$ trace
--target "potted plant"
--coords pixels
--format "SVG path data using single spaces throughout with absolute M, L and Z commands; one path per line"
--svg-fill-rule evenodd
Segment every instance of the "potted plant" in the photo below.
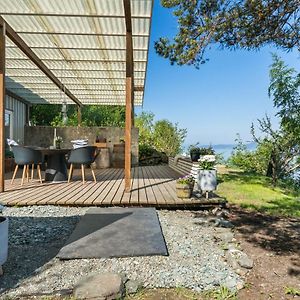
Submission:
M 180 198 L 191 198 L 192 193 L 194 185 L 194 178 L 190 175 L 188 175 L 177 179 L 176 184 L 176 189 L 177 197 Z
M 5 172 L 10 172 L 14 170 L 15 164 L 13 152 L 8 149 L 5 149 Z
M 57 136 L 55 140 L 55 143 L 56 149 L 61 149 L 61 144 L 63 141 L 62 137 L 58 136 Z
M 199 162 L 199 170 L 198 174 L 197 185 L 199 190 L 206 193 L 206 197 L 208 198 L 208 193 L 217 189 L 217 170 L 215 169 L 215 165 L 216 159 L 215 155 L 204 155 L 200 157 Z
M 199 143 L 195 143 L 197 144 L 191 145 L 189 146 L 188 151 L 189 151 L 192 162 L 197 162 L 200 156 L 200 148 L 198 146 Z
M 1 269 L 3 264 L 6 262 L 8 253 L 8 218 L 3 216 L 2 213 L 2 212 L 4 208 L 1 204 L 0 207 L 0 274 L 2 270 Z

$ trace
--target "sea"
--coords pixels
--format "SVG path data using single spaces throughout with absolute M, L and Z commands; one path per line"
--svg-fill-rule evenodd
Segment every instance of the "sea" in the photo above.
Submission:
M 209 145 L 201 145 L 198 147 L 210 147 L 210 146 L 214 149 L 217 154 L 221 154 L 223 156 L 224 160 L 227 160 L 231 155 L 233 151 L 236 144 L 213 144 Z M 249 151 L 253 151 L 256 149 L 257 145 L 255 142 L 251 142 L 245 144 L 247 148 Z

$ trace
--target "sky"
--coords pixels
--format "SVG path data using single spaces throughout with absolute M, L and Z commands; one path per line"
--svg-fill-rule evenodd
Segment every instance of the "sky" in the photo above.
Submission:
M 149 111 L 155 113 L 155 119 L 167 119 L 174 123 L 178 123 L 179 128 L 185 128 L 189 131 L 184 145 L 194 144 L 198 142 L 203 145 L 208 144 L 233 144 L 238 132 L 244 141 L 251 141 L 250 127 L 253 122 L 267 114 L 271 116 L 274 124 L 279 124 L 275 117 L 276 111 L 273 107 L 272 100 L 268 97 L 269 73 L 269 67 L 272 62 L 271 53 L 277 53 L 290 66 L 300 71 L 300 59 L 299 52 L 295 51 L 287 53 L 271 47 L 266 47 L 258 51 L 244 51 L 240 50 L 234 51 L 214 49 L 207 52 L 208 62 L 197 69 L 192 66 L 171 66 L 168 60 L 158 56 L 154 49 L 154 42 L 163 36 L 172 36 L 177 30 L 177 22 L 170 10 L 161 7 L 160 1 L 156 0 L 154 6 L 145 94 L 143 108 L 136 108 L 136 112 Z

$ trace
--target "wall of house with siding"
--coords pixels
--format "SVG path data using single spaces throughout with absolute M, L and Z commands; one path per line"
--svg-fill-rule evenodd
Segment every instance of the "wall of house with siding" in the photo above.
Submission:
M 6 95 L 5 102 L 5 109 L 9 110 L 13 112 L 13 116 L 12 120 L 13 124 L 13 139 L 21 144 L 25 143 L 24 142 L 24 127 L 26 123 L 26 117 L 27 109 L 26 104 L 16 99 L 9 95 Z

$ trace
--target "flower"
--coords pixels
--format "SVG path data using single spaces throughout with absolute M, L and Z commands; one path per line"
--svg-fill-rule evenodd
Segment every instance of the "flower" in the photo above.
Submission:
M 189 175 L 185 175 L 187 176 L 180 177 L 179 180 L 178 178 L 176 182 L 180 184 L 189 184 L 194 182 L 194 180 L 193 176 Z
M 56 138 L 56 142 L 60 142 L 58 143 L 62 142 L 63 142 L 63 141 L 62 137 L 58 136 Z

